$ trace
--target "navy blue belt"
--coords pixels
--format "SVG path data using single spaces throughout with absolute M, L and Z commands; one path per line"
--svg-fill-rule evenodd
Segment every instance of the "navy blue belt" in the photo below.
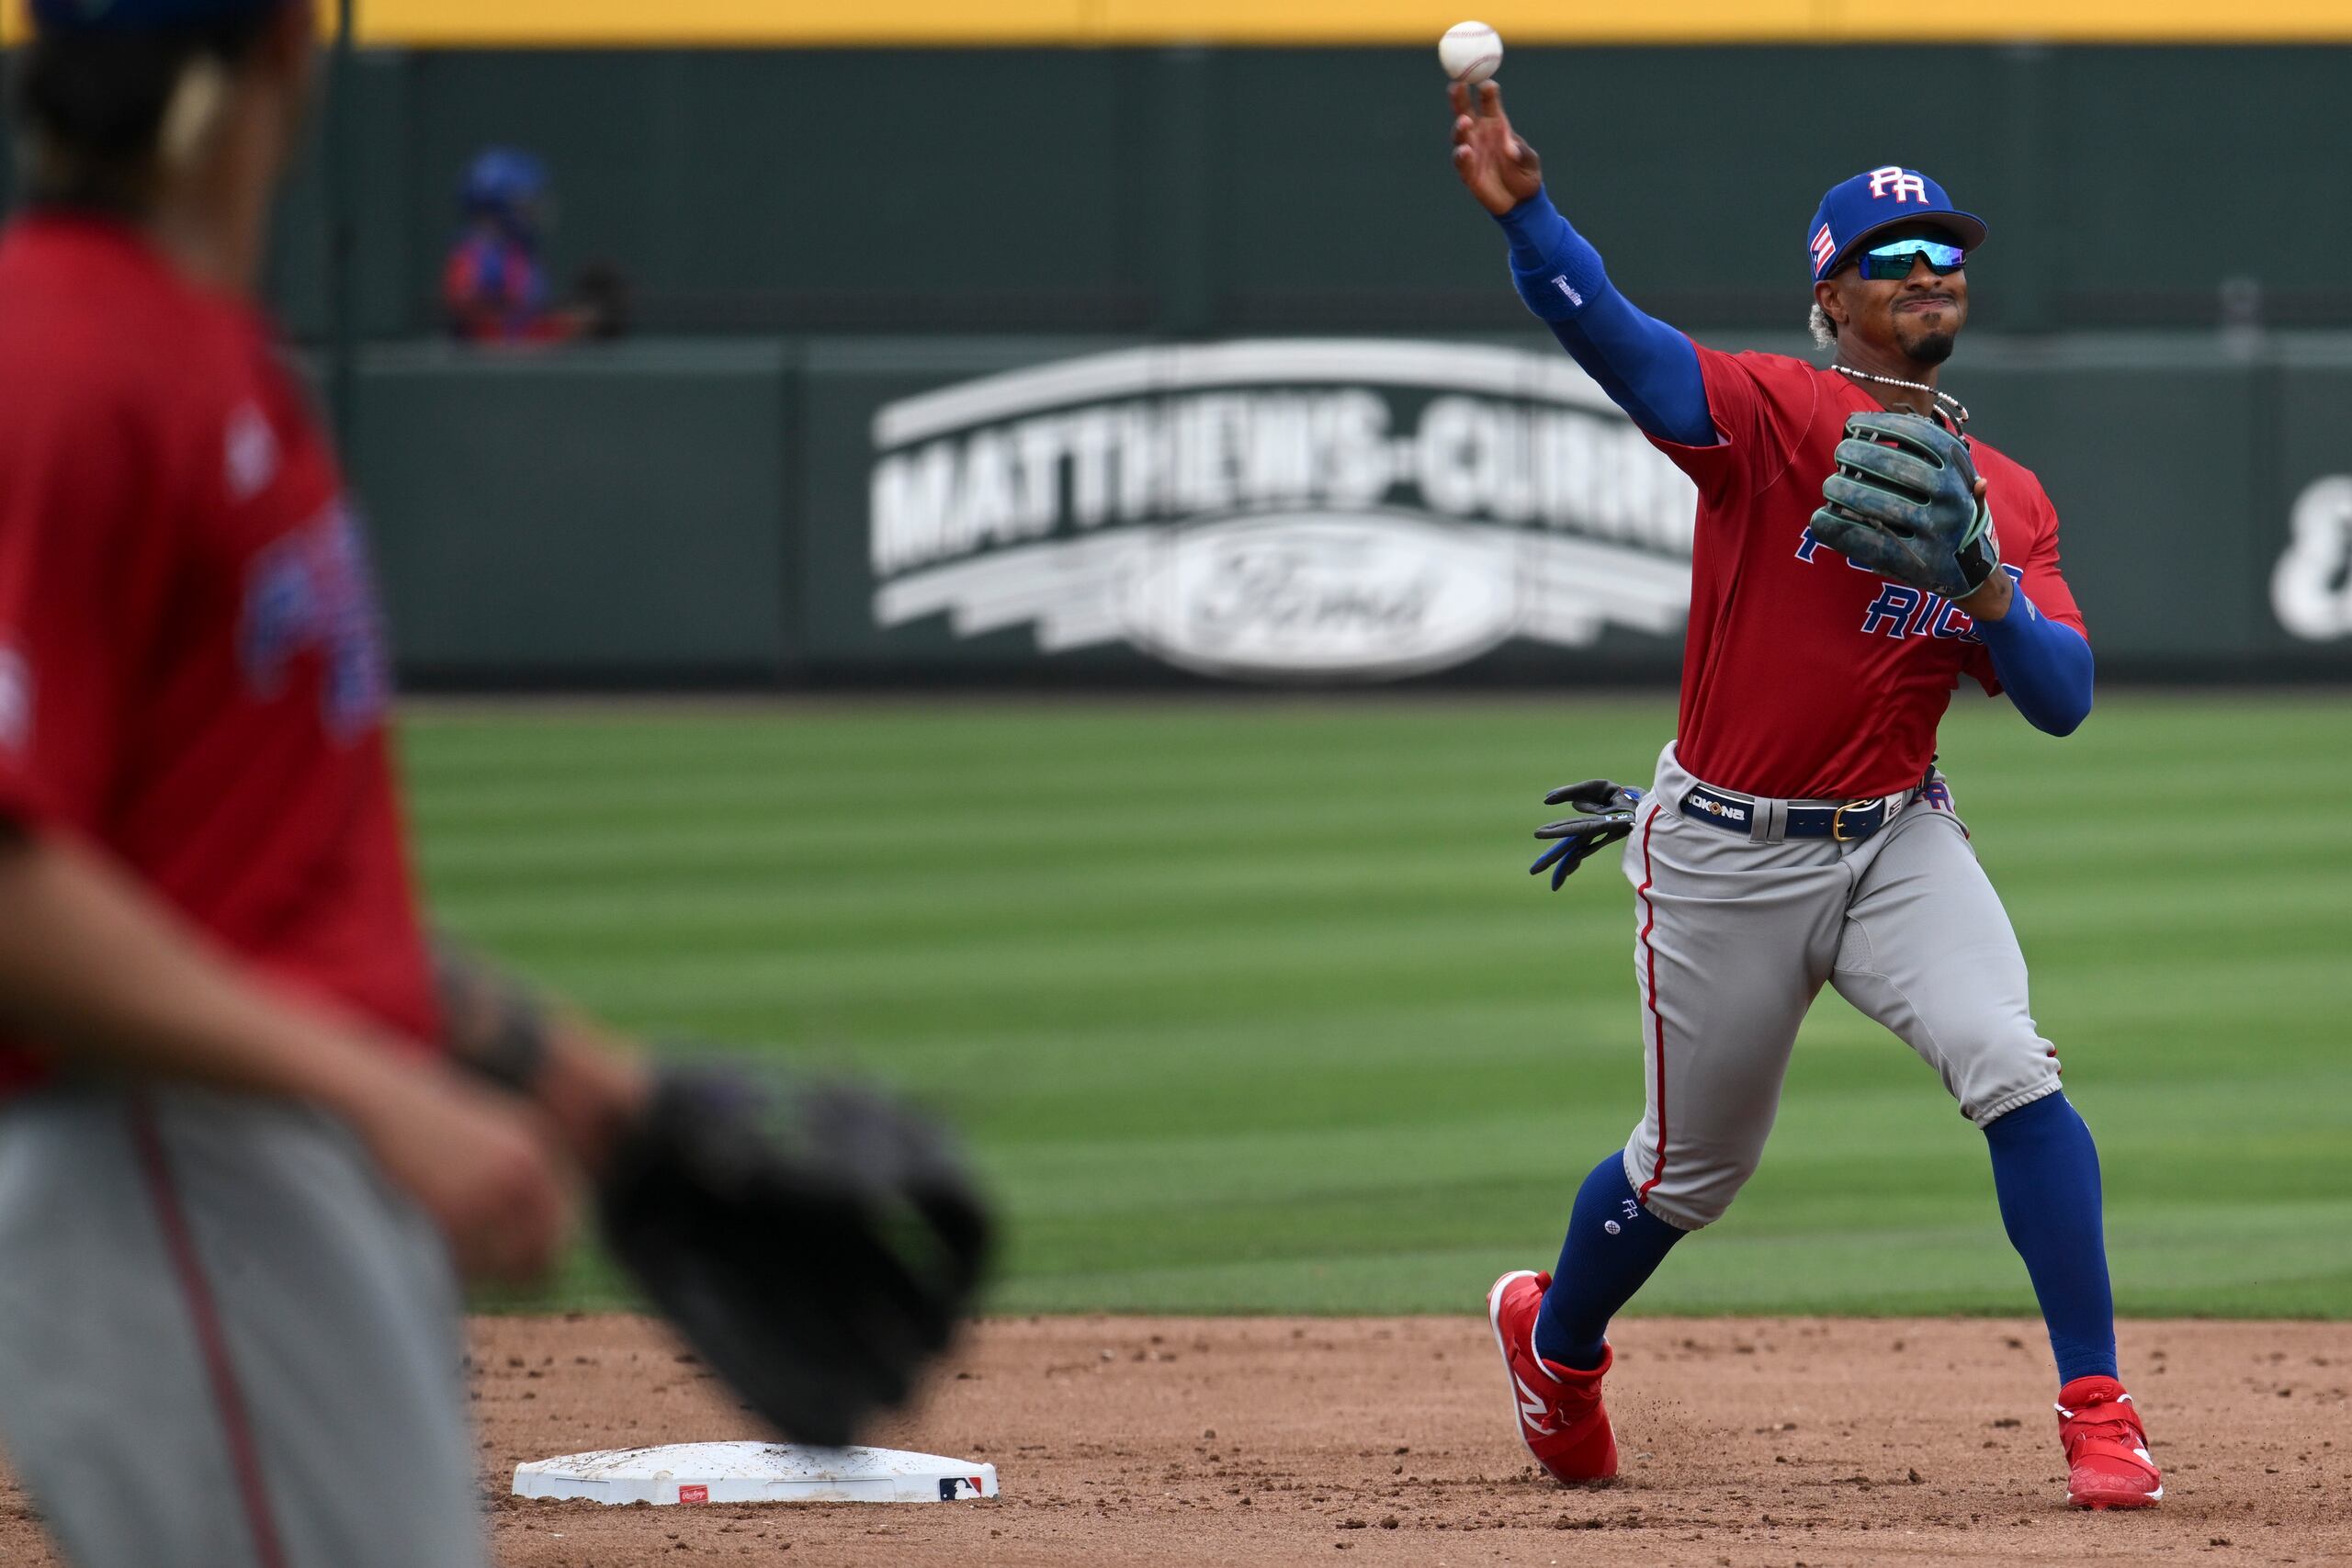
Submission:
M 1772 841 L 1777 839 L 1826 839 L 1844 842 L 1865 840 L 1888 824 L 1910 799 L 1912 792 L 1842 802 L 1806 803 L 1761 799 L 1698 784 L 1686 792 L 1679 805 L 1682 816 L 1738 836 Z

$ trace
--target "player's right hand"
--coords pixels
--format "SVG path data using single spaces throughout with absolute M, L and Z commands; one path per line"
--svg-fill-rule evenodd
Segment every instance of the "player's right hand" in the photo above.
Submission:
M 442 1229 L 459 1271 L 469 1279 L 522 1281 L 544 1273 L 556 1258 L 569 1228 L 571 1200 L 540 1112 L 439 1066 L 404 1066 L 388 1075 L 357 1122 L 360 1134 L 390 1180 L 415 1200 Z
M 1453 158 L 1457 175 L 1490 214 L 1502 215 L 1537 193 L 1543 185 L 1540 159 L 1532 146 L 1514 133 L 1503 110 L 1499 85 L 1491 79 L 1474 85 L 1455 81 L 1448 89 L 1454 113 Z

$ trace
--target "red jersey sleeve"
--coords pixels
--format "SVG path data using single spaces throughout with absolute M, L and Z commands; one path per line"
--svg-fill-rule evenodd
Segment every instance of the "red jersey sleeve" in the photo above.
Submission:
M 1717 442 L 1706 446 L 1683 446 L 1652 436 L 1648 439 L 1694 481 L 1703 497 L 1713 502 L 1739 493 L 1754 494 L 1769 489 L 1784 472 L 1815 416 L 1819 388 L 1809 365 L 1780 355 L 1747 353 L 1731 355 L 1694 343 Z
M 1995 535 L 2002 548 L 2005 567 L 2013 566 L 2018 570 L 2018 587 L 2048 620 L 2067 626 L 2088 640 L 2087 628 L 2075 599 L 2061 572 L 2057 520 L 2053 507 L 2037 483 L 2023 509 L 2025 527 L 2005 526 L 2000 513 L 1995 514 Z M 1989 650 L 1979 645 L 1968 649 L 1966 668 L 1990 695 L 1999 695 L 2004 688 L 1996 674 Z
M 2036 493 L 2037 527 L 2028 542 L 2024 558 L 2017 562 L 2023 573 L 2019 584 L 2046 618 L 2064 624 L 2087 638 L 2087 628 L 2073 593 L 2061 573 L 2057 518 L 2046 494 Z M 1999 520 L 1996 519 L 1996 538 Z
M 107 795 L 127 678 L 141 654 L 133 583 L 153 569 L 141 553 L 162 541 L 137 537 L 138 522 L 149 508 L 142 478 L 157 467 L 138 440 L 130 411 L 71 394 L 14 411 L 0 431 L 0 815 L 30 826 L 93 826 Z

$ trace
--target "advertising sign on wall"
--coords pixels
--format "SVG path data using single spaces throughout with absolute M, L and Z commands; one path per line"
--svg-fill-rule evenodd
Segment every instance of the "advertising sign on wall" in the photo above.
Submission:
M 956 639 L 1026 627 L 1042 656 L 1120 643 L 1171 665 L 1219 678 L 1250 681 L 1381 681 L 1453 667 L 1515 640 L 1576 649 L 1616 628 L 1672 646 L 1688 606 L 1693 489 L 1565 356 L 1474 344 L 1389 340 L 1243 340 L 1217 344 L 1122 348 L 984 376 L 886 402 L 873 413 L 868 546 L 876 631 L 941 625 Z
M 2290 539 L 2274 570 L 2270 588 L 2272 605 L 2280 626 L 2293 637 L 2312 643 L 2352 637 L 2352 475 L 2332 474 L 2311 482 L 2296 499 L 2290 518 Z

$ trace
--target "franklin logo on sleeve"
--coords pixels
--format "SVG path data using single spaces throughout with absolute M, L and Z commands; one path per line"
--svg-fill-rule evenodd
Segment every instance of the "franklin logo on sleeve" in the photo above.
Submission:
M 264 413 L 251 402 L 241 405 L 231 417 L 225 438 L 225 477 L 232 502 L 242 503 L 263 491 L 276 477 L 281 462 L 277 440 Z

